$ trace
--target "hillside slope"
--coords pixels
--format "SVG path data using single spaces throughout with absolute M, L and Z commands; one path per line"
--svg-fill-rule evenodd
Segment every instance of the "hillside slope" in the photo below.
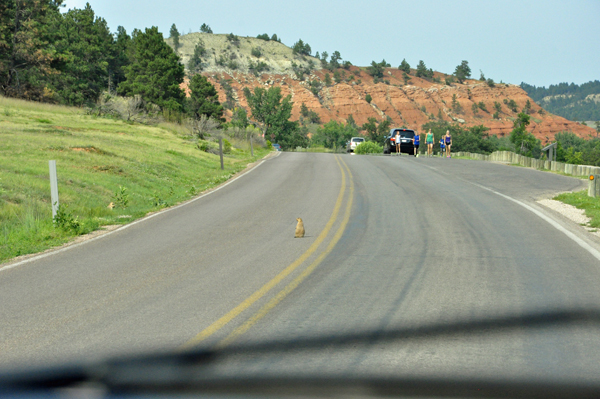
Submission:
M 96 230 L 103 226 L 127 223 L 159 209 L 190 199 L 200 192 L 214 187 L 266 154 L 268 150 L 255 146 L 253 158 L 245 143 L 233 143 L 244 149 L 234 147 L 224 158 L 224 170 L 220 169 L 220 156 L 199 150 L 197 140 L 192 140 L 186 128 L 176 124 L 163 123 L 153 126 L 88 115 L 80 108 L 59 106 L 0 97 L 0 206 L 0 263 L 16 256 L 41 251 L 68 241 L 74 236 Z M 65 213 L 58 224 L 64 228 L 56 228 L 52 220 L 48 160 L 55 160 L 57 166 L 60 204 Z
M 293 53 L 292 49 L 277 41 L 266 41 L 261 39 L 221 34 L 195 33 L 191 33 L 180 36 L 178 52 L 186 69 L 198 43 L 202 44 L 206 51 L 202 58 L 202 69 L 207 72 L 228 72 L 235 71 L 245 73 L 251 73 L 250 65 L 262 62 L 268 67 L 264 72 L 279 74 L 293 74 L 292 62 L 305 69 L 311 63 L 315 66 L 319 65 L 319 60 L 313 57 L 298 55 Z M 173 46 L 173 39 L 166 39 L 168 45 Z M 262 54 L 258 56 L 253 55 L 253 49 L 259 51 L 254 54 Z
M 526 83 L 521 83 L 521 87 L 538 103 L 548 110 L 556 114 L 564 117 L 570 120 L 581 121 L 600 121 L 600 81 L 596 80 L 581 85 L 562 83 L 555 85 L 551 85 L 547 88 L 533 86 Z
M 493 88 L 478 80 L 467 80 L 463 84 L 455 83 L 447 85 L 415 77 L 415 70 L 411 70 L 409 83 L 405 84 L 401 71 L 396 68 L 386 68 L 383 79 L 376 83 L 365 68 L 352 66 L 349 70 L 339 69 L 340 83 L 335 83 L 332 72 L 325 69 L 314 70 L 301 81 L 293 71 L 292 62 L 307 68 L 311 64 L 321 67 L 317 58 L 294 55 L 291 49 L 281 43 L 252 38 L 240 37 L 238 46 L 234 45 L 225 35 L 193 33 L 181 36 L 179 53 L 184 63 L 188 61 L 199 38 L 208 50 L 203 72 L 219 92 L 219 100 L 230 108 L 241 106 L 250 111 L 243 93 L 244 88 L 280 86 L 284 95 L 291 94 L 294 105 L 292 118 L 297 121 L 300 117 L 300 108 L 303 103 L 320 117 L 321 124 L 331 120 L 345 121 L 351 114 L 358 125 L 362 125 L 371 117 L 381 120 L 390 118 L 394 125 L 420 130 L 423 124 L 436 120 L 458 123 L 466 127 L 482 124 L 490 128 L 490 133 L 501 136 L 509 134 L 513 128 L 513 121 L 530 100 L 531 124 L 528 129 L 544 143 L 553 140 L 555 134 L 566 130 L 585 138 L 597 135 L 594 129 L 547 112 L 534 102 L 520 86 L 497 83 Z M 248 62 L 267 62 L 270 70 L 261 74 L 249 73 Z M 232 69 L 215 61 L 222 55 L 225 60 L 231 58 L 233 53 L 238 67 Z M 259 58 L 251 56 L 251 49 L 259 46 L 263 51 L 263 56 Z M 435 72 L 434 76 L 442 82 L 451 75 Z M 497 120 L 492 116 L 496 112 L 495 103 L 501 104 Z M 332 82 L 328 87 L 325 82 L 327 73 Z M 474 113 L 473 104 L 482 106 L 485 110 L 478 108 Z M 512 99 L 516 105 L 512 110 L 508 105 Z M 368 94 L 373 99 L 370 103 L 365 100 Z

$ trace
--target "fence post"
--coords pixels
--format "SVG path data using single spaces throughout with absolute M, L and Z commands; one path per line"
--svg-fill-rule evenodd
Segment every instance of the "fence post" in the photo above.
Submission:
M 51 159 L 49 162 L 50 185 L 51 193 L 51 198 L 52 216 L 53 220 L 55 219 L 59 206 L 58 186 L 57 182 L 56 161 Z
M 220 158 L 221 170 L 224 170 L 223 155 L 223 139 L 221 138 L 219 138 L 219 148 Z

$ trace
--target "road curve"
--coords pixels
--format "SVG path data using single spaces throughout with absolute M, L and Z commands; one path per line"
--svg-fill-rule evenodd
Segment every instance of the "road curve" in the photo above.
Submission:
M 94 241 L 0 273 L 0 321 L 0 367 L 10 367 L 160 349 L 188 348 L 370 329 L 383 330 L 439 321 L 464 320 L 547 309 L 600 305 L 600 263 L 593 253 L 600 245 L 579 229 L 533 203 L 557 192 L 583 188 L 580 180 L 538 171 L 476 161 L 400 156 L 375 157 L 301 153 L 283 153 L 230 185 L 202 199 Z M 325 350 L 300 357 L 293 362 L 274 356 L 253 357 L 225 367 L 223 372 L 313 372 L 458 375 L 489 375 L 597 378 L 600 372 L 600 340 L 594 331 L 556 329 L 505 334 L 484 334 L 391 345 L 370 342 L 347 351 Z M 296 216 L 304 219 L 308 237 L 293 239 Z M 539 215 L 556 221 L 554 226 Z

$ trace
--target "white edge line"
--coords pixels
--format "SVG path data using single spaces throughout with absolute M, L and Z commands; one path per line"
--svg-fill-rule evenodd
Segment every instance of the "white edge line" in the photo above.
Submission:
M 53 255 L 69 250 L 94 241 L 108 236 L 112 234 L 126 229 L 132 226 L 150 219 L 154 217 L 190 204 L 207 196 L 223 188 L 255 170 L 265 162 L 272 158 L 263 158 L 260 163 L 249 170 L 206 193 L 178 205 L 156 212 L 111 231 L 90 239 L 81 242 L 76 244 L 72 244 L 65 247 L 47 252 L 15 263 L 9 264 L 0 268 L 0 272 L 14 268 L 22 265 L 31 262 Z M 281 154 L 279 152 L 273 157 L 277 157 Z
M 598 260 L 600 260 L 600 252 L 576 235 L 561 225 L 553 219 L 549 217 L 543 213 L 532 207 L 518 200 L 498 192 L 494 190 L 484 186 L 470 182 L 474 185 L 491 192 L 502 197 L 511 201 L 519 205 L 532 212 L 539 217 L 544 220 L 571 239 L 587 251 Z

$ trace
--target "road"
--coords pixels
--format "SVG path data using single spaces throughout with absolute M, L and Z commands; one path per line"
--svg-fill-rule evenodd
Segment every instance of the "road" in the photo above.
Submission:
M 533 170 L 491 163 L 455 159 L 291 153 L 282 153 L 213 193 L 78 246 L 0 269 L 0 369 L 161 350 L 177 350 L 336 333 L 386 329 L 567 307 L 600 306 L 600 243 L 578 226 L 536 204 L 534 200 L 585 187 L 585 181 Z M 594 328 L 521 330 L 510 333 L 486 333 L 391 344 L 368 342 L 343 351 L 331 348 L 298 356 L 291 362 L 279 356 L 248 357 L 223 367 L 222 373 L 298 372 L 452 376 L 456 375 L 598 379 L 600 375 L 600 336 Z M 303 217 L 307 234 L 303 239 L 294 239 L 296 217 Z

